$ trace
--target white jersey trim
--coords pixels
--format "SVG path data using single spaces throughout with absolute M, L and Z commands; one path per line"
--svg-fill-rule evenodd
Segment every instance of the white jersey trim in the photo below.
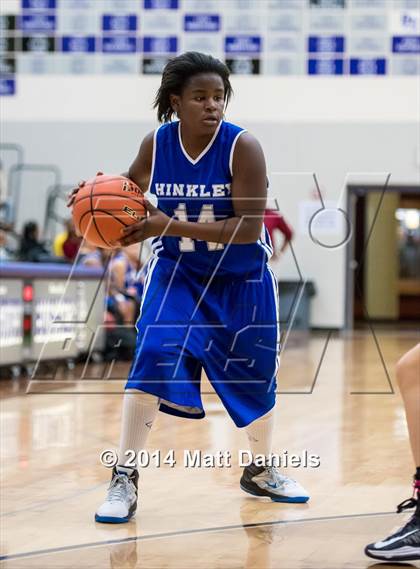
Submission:
M 178 137 L 181 149 L 184 155 L 190 163 L 194 165 L 198 163 L 203 156 L 209 151 L 215 140 L 218 134 L 223 121 L 221 120 L 218 125 L 216 130 L 212 138 L 208 144 L 200 154 L 197 158 L 193 159 L 191 157 L 184 148 L 181 135 L 181 121 L 178 121 Z
M 140 305 L 139 314 L 135 324 L 135 328 L 138 334 L 138 324 L 141 318 L 142 312 L 143 307 L 146 296 L 151 280 L 152 274 L 156 266 L 159 259 L 157 256 L 153 256 L 149 262 L 147 273 L 145 278 L 143 292 Z
M 161 238 L 160 240 L 153 244 L 152 249 L 152 254 L 158 256 L 159 252 L 163 250 L 164 248 Z
M 147 191 L 150 192 L 152 185 L 154 175 L 155 163 L 156 159 L 157 139 L 157 132 L 158 132 L 162 125 L 161 125 L 155 129 L 153 137 L 153 142 L 152 161 L 149 184 Z
M 245 129 L 236 134 L 234 140 L 233 140 L 230 152 L 229 163 L 229 168 L 231 176 L 233 177 L 233 160 L 234 152 L 237 141 L 241 135 L 248 131 Z
M 271 246 L 271 241 L 267 242 L 266 236 L 266 232 L 267 232 L 265 224 L 263 222 L 262 230 L 260 235 L 260 239 L 258 239 L 257 243 L 263 248 L 267 255 L 268 260 L 272 257 L 273 253 L 272 244 Z
M 281 347 L 280 343 L 281 339 L 280 320 L 280 315 L 278 289 L 278 283 L 276 278 L 271 268 L 267 267 L 269 274 L 270 274 L 273 286 L 273 291 L 275 303 L 276 311 L 276 357 L 275 362 L 276 362 L 274 375 L 272 379 L 276 380 L 278 371 L 280 367 L 280 361 Z
M 269 250 L 273 253 L 273 248 L 269 233 L 264 223 L 263 224 L 261 234 L 261 239 L 264 244 L 265 245 L 266 245 Z M 268 241 L 267 239 L 268 236 Z

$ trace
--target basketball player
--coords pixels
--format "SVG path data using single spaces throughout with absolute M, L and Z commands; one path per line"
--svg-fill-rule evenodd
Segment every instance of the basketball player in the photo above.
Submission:
M 416 470 L 413 485 L 414 489 L 412 498 L 404 501 L 397 508 L 398 513 L 408 509 L 415 508 L 414 516 L 400 529 L 383 540 L 368 545 L 365 549 L 365 553 L 371 558 L 389 561 L 397 561 L 420 560 L 420 342 L 402 357 L 397 364 L 397 379 L 404 402 L 411 446 Z
M 263 222 L 266 199 L 266 171 L 264 155 L 258 141 L 244 129 L 224 120 L 224 111 L 232 93 L 228 68 L 216 58 L 196 52 L 188 52 L 173 59 L 166 65 L 155 101 L 160 127 L 145 137 L 127 175 L 142 189 L 156 195 L 158 208 L 147 202 L 148 217 L 124 230 L 119 245 L 126 246 L 153 237 L 153 256 L 149 265 L 139 317 L 137 346 L 124 395 L 119 461 L 114 470 L 106 501 L 97 510 L 95 518 L 98 522 L 119 523 L 128 521 L 136 511 L 138 471 L 126 464 L 127 450 L 142 450 L 158 410 L 182 417 L 199 419 L 205 415 L 200 394 L 200 376 L 203 368 L 236 426 L 246 430 L 254 462 L 245 468 L 240 481 L 242 490 L 256 496 L 265 496 L 280 502 L 306 502 L 310 497 L 298 483 L 281 474 L 269 462 L 274 421 L 278 342 L 276 279 L 266 263 L 273 250 Z M 254 459 L 261 454 L 262 465 Z

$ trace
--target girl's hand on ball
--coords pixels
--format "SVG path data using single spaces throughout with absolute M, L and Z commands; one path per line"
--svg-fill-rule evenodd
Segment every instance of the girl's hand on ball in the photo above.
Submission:
M 73 204 L 75 200 L 76 196 L 78 192 L 86 183 L 87 182 L 83 180 L 78 183 L 78 187 L 72 189 L 68 196 L 67 207 L 72 207 Z
M 143 241 L 151 237 L 163 235 L 171 220 L 172 219 L 145 199 L 144 201 L 144 205 L 148 213 L 147 217 L 127 227 L 122 230 L 122 237 L 116 242 L 121 246 L 126 246 Z
M 67 207 L 72 207 L 73 204 L 75 200 L 77 194 L 80 189 L 85 186 L 86 182 L 87 181 L 83 180 L 78 183 L 78 187 L 72 189 L 68 196 Z M 99 172 L 98 171 L 97 176 L 103 175 L 103 172 Z

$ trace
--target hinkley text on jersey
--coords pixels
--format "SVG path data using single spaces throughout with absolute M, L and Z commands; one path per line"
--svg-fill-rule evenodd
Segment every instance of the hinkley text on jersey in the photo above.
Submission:
M 226 197 L 231 195 L 231 183 L 221 184 L 214 184 L 208 185 L 204 184 L 164 183 L 154 183 L 156 196 L 175 197 L 196 197 L 200 198 L 211 197 Z

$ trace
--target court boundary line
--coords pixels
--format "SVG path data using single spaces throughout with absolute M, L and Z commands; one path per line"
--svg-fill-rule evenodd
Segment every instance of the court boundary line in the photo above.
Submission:
M 395 511 L 390 512 L 382 512 L 359 514 L 354 514 L 309 518 L 303 518 L 292 520 L 277 520 L 273 521 L 257 522 L 246 524 L 236 524 L 225 526 L 220 526 L 162 532 L 148 535 L 140 535 L 117 539 L 106 540 L 95 542 L 91 542 L 37 550 L 7 555 L 0 555 L 0 561 L 32 557 L 77 550 L 128 543 L 135 541 L 141 542 L 156 539 L 168 538 L 186 535 L 192 535 L 206 533 L 215 533 L 225 531 L 231 531 L 240 529 L 255 528 L 266 526 L 270 526 L 317 522 L 348 519 L 396 515 Z

